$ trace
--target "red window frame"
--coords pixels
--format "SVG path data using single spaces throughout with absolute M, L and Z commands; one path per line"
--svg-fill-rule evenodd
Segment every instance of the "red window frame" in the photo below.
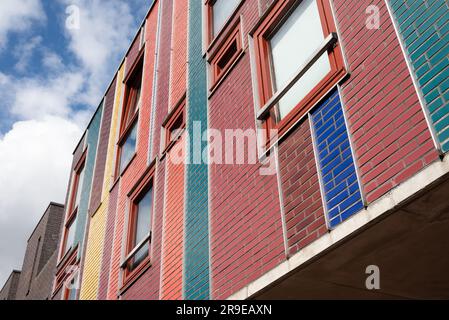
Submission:
M 269 42 L 272 35 L 292 11 L 292 7 L 300 4 L 301 0 L 279 0 L 273 7 L 253 33 L 256 64 L 256 71 L 259 97 L 259 101 L 261 108 L 266 104 L 275 93 L 273 84 L 272 75 L 271 54 Z M 328 51 L 331 70 L 313 90 L 303 99 L 281 120 L 277 123 L 273 107 L 264 121 L 264 126 L 267 132 L 267 144 L 270 144 L 269 129 L 278 129 L 278 136 L 282 136 L 327 92 L 346 74 L 343 57 L 338 40 L 333 48 Z M 322 26 L 325 38 L 332 33 L 336 33 L 336 28 L 329 0 L 314 0 L 317 2 Z
M 182 130 L 186 128 L 186 96 L 185 93 L 182 99 L 181 99 L 169 114 L 162 124 L 162 126 L 165 131 L 165 136 L 164 153 L 166 152 L 174 145 L 181 134 Z M 180 133 L 177 134 L 173 140 L 172 135 L 173 130 L 180 130 Z
M 151 191 L 152 203 L 154 205 L 154 164 L 152 164 L 133 188 L 129 194 L 129 201 L 130 207 L 127 234 L 126 238 L 125 257 L 130 257 L 129 256 L 138 244 L 135 244 L 136 229 L 137 227 L 136 219 L 138 212 L 138 207 L 139 203 L 147 193 Z M 151 253 L 152 231 L 150 226 L 150 236 L 148 240 L 149 246 L 148 256 L 142 261 L 131 272 L 129 269 L 129 265 L 133 258 L 130 258 L 122 264 L 122 268 L 124 277 L 123 283 L 123 287 L 127 286 L 142 274 L 147 268 L 151 266 Z M 153 209 L 150 215 L 154 214 Z M 135 253 L 140 251 L 138 249 Z M 151 220 L 153 222 L 153 216 Z
M 205 0 L 204 5 L 205 5 L 206 19 L 206 34 L 207 44 L 210 45 L 216 39 L 220 37 L 220 35 L 226 28 L 229 23 L 234 17 L 236 13 L 242 4 L 244 0 L 240 0 L 233 12 L 228 18 L 227 22 L 224 24 L 221 30 L 218 30 L 217 35 L 218 36 L 214 37 L 213 22 L 213 7 L 215 3 L 218 0 Z
M 140 52 L 134 63 L 131 67 L 125 80 L 124 79 L 125 88 L 120 126 L 118 144 L 116 159 L 115 173 L 114 175 L 116 180 L 120 175 L 120 165 L 122 153 L 122 148 L 133 128 L 137 124 L 139 111 L 138 97 L 138 93 L 140 89 L 140 101 L 142 101 L 143 81 L 144 46 L 142 47 Z
M 67 271 L 68 266 L 78 266 L 79 262 L 77 259 L 78 255 L 78 246 L 76 246 L 72 253 L 66 258 L 64 263 L 62 265 L 58 265 L 57 267 L 57 271 L 55 279 L 53 294 L 53 297 L 57 292 L 63 286 L 64 282 L 68 279 L 70 275 Z
M 82 172 L 85 168 L 86 161 L 87 149 L 82 155 L 80 159 L 74 169 L 74 178 L 72 188 L 71 188 L 69 204 L 66 215 L 64 227 L 64 231 L 62 239 L 63 239 L 61 246 L 60 253 L 60 259 L 62 259 L 67 252 L 66 251 L 68 232 L 73 223 L 76 218 L 78 211 L 78 206 L 75 207 L 75 203 L 77 196 L 80 191 L 79 184 L 80 176 Z
M 215 52 L 210 55 L 209 61 L 211 68 L 212 81 L 211 82 L 211 91 L 217 86 L 220 81 L 243 52 L 243 47 L 241 31 L 241 25 L 239 20 L 225 39 L 225 40 L 218 48 Z M 229 50 L 235 45 L 235 50 L 233 53 Z M 219 65 L 225 60 L 225 64 L 221 66 Z M 232 55 L 228 54 L 232 53 Z

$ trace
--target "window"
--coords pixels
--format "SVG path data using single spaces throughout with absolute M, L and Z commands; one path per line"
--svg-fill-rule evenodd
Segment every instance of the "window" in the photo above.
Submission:
M 77 298 L 77 293 L 79 285 L 79 272 L 76 272 L 76 274 L 69 276 L 69 277 L 66 281 L 64 290 L 63 300 L 76 300 Z
M 128 226 L 126 252 L 127 256 L 122 264 L 122 268 L 124 269 L 125 283 L 134 278 L 144 267 L 149 265 L 150 259 L 151 231 L 153 204 L 153 169 L 150 168 L 134 189 L 130 197 L 130 212 Z
M 253 34 L 257 61 L 257 72 L 261 109 L 257 116 L 259 120 L 265 121 L 267 128 L 277 127 L 282 134 L 331 88 L 340 80 L 345 73 L 341 51 L 339 49 L 329 0 L 281 0 L 274 5 L 271 11 L 264 19 Z
M 142 50 L 139 57 L 134 65 L 129 72 L 129 76 L 125 80 L 125 90 L 123 110 L 120 128 L 120 136 L 118 146 L 116 169 L 115 175 L 116 179 L 123 172 L 130 162 L 135 154 L 136 148 L 138 113 L 141 103 L 142 80 L 143 58 L 143 50 Z
M 120 158 L 119 173 L 122 173 L 131 160 L 135 152 L 136 146 L 137 124 L 137 120 L 132 126 L 129 133 L 124 137 L 123 141 L 120 145 L 121 153 Z
M 163 126 L 165 130 L 165 148 L 166 150 L 172 146 L 178 139 L 185 128 L 186 122 L 186 110 L 185 105 L 186 107 L 185 94 L 184 96 L 173 109 L 169 114 L 166 119 L 163 123 Z
M 212 71 L 212 90 L 236 60 L 242 52 L 242 41 L 240 29 L 240 23 L 238 23 L 227 39 L 220 47 L 209 59 L 211 65 Z
M 207 17 L 208 15 L 209 40 L 211 41 L 216 38 L 234 12 L 241 1 L 242 0 L 206 0 L 207 12 L 208 12 Z
M 85 167 L 86 151 L 80 159 L 79 164 L 75 167 L 72 186 L 65 224 L 63 239 L 61 250 L 62 257 L 70 251 L 73 247 L 75 243 L 75 238 L 76 220 L 82 192 L 82 188 L 84 180 L 85 171 Z

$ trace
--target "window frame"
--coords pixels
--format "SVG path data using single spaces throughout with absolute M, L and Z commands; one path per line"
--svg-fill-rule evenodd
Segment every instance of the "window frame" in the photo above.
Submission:
M 116 181 L 120 177 L 132 161 L 133 157 L 130 160 L 121 171 L 122 150 L 123 146 L 134 128 L 134 126 L 138 126 L 138 122 L 139 112 L 142 104 L 144 60 L 145 44 L 143 45 L 134 63 L 128 72 L 126 77 L 123 82 L 125 87 L 122 106 L 122 112 L 119 130 L 119 137 L 117 142 L 117 146 L 115 170 L 114 176 Z M 132 114 L 130 114 L 131 105 L 135 105 L 135 108 Z M 139 100 L 135 101 L 137 94 L 139 90 L 140 90 Z M 140 89 L 137 90 L 135 83 L 140 83 Z M 137 147 L 137 136 L 136 138 L 136 149 Z
M 167 153 L 176 143 L 184 131 L 186 127 L 186 95 L 185 93 L 176 105 L 170 112 L 167 116 L 162 125 L 164 132 L 165 137 L 163 150 L 163 154 Z M 180 118 L 182 117 L 181 125 L 178 129 L 179 131 L 175 138 L 171 140 L 171 134 L 174 126 Z
M 63 239 L 60 250 L 60 261 L 74 248 L 67 250 L 67 242 L 68 238 L 69 230 L 73 223 L 76 219 L 78 213 L 79 203 L 75 208 L 75 202 L 79 191 L 81 191 L 79 183 L 81 173 L 85 174 L 86 161 L 87 153 L 87 148 L 83 153 L 75 167 L 73 171 L 73 182 L 71 188 L 69 204 L 68 208 L 66 212 L 63 235 L 62 239 Z
M 132 189 L 128 195 L 129 208 L 128 217 L 128 222 L 125 246 L 125 257 L 120 266 L 123 274 L 123 287 L 127 287 L 141 275 L 145 270 L 151 266 L 152 256 L 152 230 L 154 218 L 154 205 L 155 181 L 154 177 L 155 173 L 155 165 L 154 161 L 148 168 L 142 177 Z M 151 214 L 151 224 L 148 236 L 138 243 L 134 244 L 136 240 L 135 238 L 137 226 L 136 219 L 138 212 L 138 207 L 139 203 L 144 197 L 151 190 L 152 203 Z M 148 256 L 143 259 L 133 270 L 129 271 L 129 264 L 133 258 L 146 243 L 149 243 Z
M 204 0 L 205 11 L 206 19 L 206 38 L 207 46 L 212 46 L 215 41 L 220 38 L 222 34 L 227 28 L 229 24 L 233 19 L 245 0 L 240 0 L 232 12 L 228 17 L 226 21 L 223 25 L 221 29 L 217 31 L 216 35 L 214 37 L 214 19 L 213 6 L 217 0 Z
M 266 105 L 275 94 L 283 88 L 279 88 L 275 93 L 274 86 L 274 74 L 271 57 L 270 40 L 288 18 L 298 7 L 303 0 L 280 0 L 274 3 L 251 34 L 254 41 L 254 47 L 258 95 L 257 99 L 261 109 L 265 109 Z M 347 74 L 339 41 L 331 42 L 332 46 L 326 49 L 329 59 L 331 70 L 303 99 L 299 101 L 285 117 L 279 120 L 277 113 L 277 103 L 269 109 L 263 117 L 258 119 L 263 122 L 263 127 L 266 131 L 266 143 L 269 148 L 270 144 L 270 130 L 274 129 L 278 130 L 278 137 L 282 136 L 301 118 L 331 89 Z M 328 0 L 313 0 L 317 2 L 320 17 L 320 21 L 325 39 L 337 35 L 337 31 L 331 6 Z M 289 85 L 293 86 L 299 79 L 292 82 Z
M 208 61 L 210 65 L 211 81 L 210 92 L 213 92 L 218 86 L 224 77 L 228 74 L 232 67 L 243 53 L 244 53 L 240 19 L 238 19 L 233 27 L 222 42 L 213 53 L 209 55 Z M 218 65 L 219 63 L 233 44 L 235 42 L 237 47 L 235 53 L 230 57 L 226 65 L 222 69 Z

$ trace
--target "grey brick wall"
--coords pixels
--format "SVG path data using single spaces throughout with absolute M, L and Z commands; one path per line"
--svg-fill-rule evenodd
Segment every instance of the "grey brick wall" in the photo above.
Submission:
M 20 271 L 14 270 L 9 277 L 3 287 L 0 291 L 0 300 L 15 300 L 17 291 L 18 284 L 20 279 Z
M 18 286 L 16 300 L 44 300 L 50 298 L 51 294 L 57 260 L 57 251 L 61 230 L 61 225 L 63 220 L 64 208 L 61 204 L 51 203 L 47 209 L 31 235 L 28 242 L 22 267 L 22 272 Z

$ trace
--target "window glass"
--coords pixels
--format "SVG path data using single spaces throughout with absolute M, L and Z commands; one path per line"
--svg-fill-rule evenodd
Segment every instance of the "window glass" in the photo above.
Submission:
M 137 206 L 135 219 L 135 226 L 136 226 L 134 238 L 134 246 L 136 246 L 142 241 L 143 241 L 150 231 L 151 229 L 152 203 L 152 189 L 150 189 L 139 202 Z M 148 256 L 149 252 L 149 243 L 146 243 L 135 255 L 130 269 L 133 269 Z
M 271 39 L 270 41 L 275 91 L 285 86 L 292 77 L 296 75 L 300 68 L 312 55 L 320 46 L 324 40 L 324 36 L 316 0 L 304 0 L 299 5 Z M 289 91 L 279 102 L 279 111 L 281 119 L 286 116 L 331 70 L 330 61 L 326 52 L 317 61 Z
M 76 222 L 77 218 L 75 218 L 71 223 L 69 227 L 68 227 L 66 231 L 67 233 L 67 237 L 66 241 L 64 254 L 66 254 L 72 247 L 74 245 L 75 237 Z
M 75 202 L 73 208 L 73 210 L 79 206 L 82 190 L 84 179 L 84 171 L 85 173 L 84 166 L 83 167 L 79 173 L 78 179 L 78 183 L 77 185 Z
M 124 169 L 128 164 L 131 160 L 131 159 L 134 155 L 136 148 L 136 142 L 137 126 L 137 122 L 136 122 L 127 137 L 124 143 L 121 148 L 120 165 L 120 173 L 122 173 Z
M 237 6 L 240 0 L 217 0 L 213 5 L 213 36 L 216 37 L 232 14 L 234 10 Z

